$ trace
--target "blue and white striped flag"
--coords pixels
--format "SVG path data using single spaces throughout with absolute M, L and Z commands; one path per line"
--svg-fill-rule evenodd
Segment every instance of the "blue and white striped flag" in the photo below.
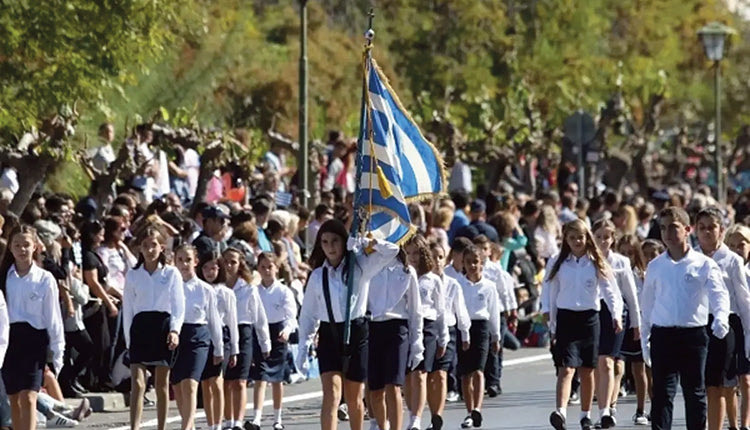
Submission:
M 368 58 L 367 87 L 365 122 L 360 139 L 360 174 L 357 181 L 358 189 L 356 207 L 372 209 L 368 225 L 364 226 L 366 231 L 371 231 L 375 237 L 398 244 L 417 229 L 411 223 L 408 207 L 409 202 L 430 198 L 442 192 L 446 183 L 443 162 L 436 148 L 426 140 L 398 98 L 374 60 Z M 376 164 L 372 163 L 373 151 Z

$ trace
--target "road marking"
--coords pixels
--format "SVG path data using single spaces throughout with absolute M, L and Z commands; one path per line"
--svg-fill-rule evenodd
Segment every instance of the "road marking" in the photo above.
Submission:
M 517 365 L 530 363 L 552 358 L 550 353 L 543 354 L 506 360 L 504 360 L 503 367 L 512 367 Z M 283 405 L 291 403 L 320 398 L 322 397 L 323 391 L 315 391 L 313 392 L 303 393 L 289 396 L 283 398 Z M 152 419 L 142 423 L 140 428 L 152 427 L 156 427 L 158 423 L 157 419 Z M 177 415 L 167 418 L 167 424 L 178 422 L 182 419 Z M 196 421 L 205 417 L 205 412 L 200 411 L 195 414 Z M 272 399 L 264 401 L 263 407 L 273 406 Z M 129 430 L 131 426 L 116 427 L 110 430 Z M 246 405 L 246 410 L 250 410 L 255 406 L 249 402 Z

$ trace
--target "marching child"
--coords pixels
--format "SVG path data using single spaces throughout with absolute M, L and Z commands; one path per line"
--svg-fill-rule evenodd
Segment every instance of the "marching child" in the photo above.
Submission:
M 318 332 L 318 357 L 323 389 L 323 400 L 321 414 L 321 430 L 334 430 L 337 426 L 337 408 L 343 392 L 348 408 L 352 430 L 362 430 L 364 415 L 363 394 L 364 382 L 367 378 L 368 348 L 368 322 L 365 316 L 371 279 L 388 265 L 398 252 L 398 247 L 387 242 L 373 241 L 366 243 L 361 239 L 352 244 L 352 253 L 347 252 L 347 242 L 349 235 L 345 226 L 340 220 L 332 219 L 323 223 L 318 233 L 310 260 L 313 271 L 309 277 L 299 319 L 299 336 L 301 349 L 306 352 L 312 344 L 313 335 Z M 351 317 L 349 350 L 344 351 L 343 338 L 349 276 L 354 276 L 351 283 L 352 294 L 350 303 Z M 301 352 L 297 358 L 298 369 L 308 369 L 307 354 Z
M 494 283 L 483 277 L 483 267 L 484 255 L 477 247 L 471 246 L 463 251 L 463 266 L 465 276 L 460 280 L 469 316 L 471 320 L 470 337 L 471 341 L 468 349 L 462 349 L 458 351 L 458 372 L 462 379 L 462 388 L 466 409 L 469 414 L 461 424 L 461 428 L 481 427 L 483 419 L 481 412 L 484 394 L 484 371 L 490 347 L 497 353 L 500 347 L 500 315 L 497 290 Z M 465 341 L 459 332 L 459 343 Z
M 730 303 L 729 326 L 728 334 L 723 338 L 718 338 L 709 333 L 709 340 L 705 374 L 707 388 L 708 430 L 720 430 L 723 426 L 725 409 L 726 405 L 732 403 L 735 397 L 735 388 L 738 382 L 737 369 L 736 339 L 738 335 L 744 339 L 748 334 L 742 332 L 742 327 L 750 327 L 750 297 L 743 258 L 731 251 L 723 242 L 724 228 L 723 215 L 718 208 L 708 207 L 698 213 L 695 220 L 697 237 L 700 250 L 705 255 L 712 258 L 718 265 L 721 270 L 724 283 L 728 290 Z M 739 357 L 748 355 L 749 351 L 740 351 Z M 750 343 L 745 343 L 745 347 L 750 350 Z M 709 314 L 709 325 L 713 318 Z M 740 330 L 739 334 L 734 330 Z
M 222 262 L 226 280 L 226 285 L 233 290 L 236 299 L 239 340 L 239 352 L 235 366 L 227 368 L 225 376 L 225 417 L 230 421 L 224 426 L 237 430 L 242 428 L 245 412 L 245 406 L 247 399 L 246 388 L 250 370 L 253 360 L 253 331 L 257 337 L 263 359 L 268 357 L 271 347 L 270 337 L 266 315 L 258 292 L 258 288 L 249 284 L 252 278 L 252 274 L 246 264 L 244 254 L 237 249 L 229 247 L 223 254 Z
M 547 276 L 543 290 L 542 305 L 549 318 L 550 332 L 554 339 L 553 358 L 558 371 L 556 393 L 556 409 L 550 416 L 550 423 L 557 430 L 566 429 L 567 409 L 573 377 L 577 369 L 581 382 L 581 406 L 580 423 L 582 430 L 594 429 L 590 414 L 594 390 L 594 373 L 599 349 L 601 297 L 611 312 L 614 332 L 618 333 L 623 329 L 620 317 L 622 313 L 622 301 L 609 265 L 596 244 L 592 234 L 583 220 L 576 219 L 563 226 L 563 242 L 560 254 L 548 262 Z
M 727 412 L 730 429 L 739 427 L 742 430 L 747 430 L 750 425 L 750 361 L 745 353 L 747 343 L 744 337 L 744 326 L 743 322 L 739 320 L 739 324 L 735 329 L 736 344 L 735 346 L 737 361 L 737 373 L 739 381 L 739 392 L 740 396 L 734 396 L 732 398 L 730 403 L 727 403 Z M 750 271 L 747 270 L 747 263 L 750 256 L 750 228 L 740 224 L 736 224 L 727 229 L 725 236 L 725 242 L 730 249 L 741 257 L 745 266 L 745 273 L 750 283 Z M 737 421 L 738 417 L 737 405 L 739 397 L 741 400 L 739 415 L 739 426 Z M 735 318 L 735 324 L 738 322 Z
M 126 344 L 129 350 L 131 377 L 130 411 L 131 427 L 135 430 L 140 428 L 146 381 L 147 366 L 155 366 L 155 387 L 157 395 L 158 430 L 164 430 L 169 406 L 169 377 L 170 369 L 173 364 L 185 313 L 185 302 L 183 284 L 179 271 L 175 267 L 167 265 L 164 253 L 164 238 L 160 231 L 152 227 L 147 227 L 139 238 L 140 250 L 137 264 L 126 275 L 123 297 L 123 321 Z
M 182 430 L 193 430 L 197 403 L 197 394 L 198 384 L 206 364 L 210 359 L 215 365 L 223 362 L 223 349 L 222 327 L 216 304 L 216 294 L 211 286 L 197 277 L 195 272 L 197 252 L 192 245 L 183 244 L 175 250 L 175 263 L 182 277 L 185 300 L 185 318 L 182 326 L 177 356 L 171 375 L 175 398 L 182 420 Z M 209 345 L 217 346 L 209 357 Z
M 63 364 L 63 354 L 65 349 L 63 324 L 60 308 L 57 283 L 52 274 L 35 265 L 33 259 L 39 242 L 35 228 L 21 225 L 12 232 L 2 265 L 0 305 L 0 358 L 5 358 L 2 370 L 3 381 L 10 401 L 13 429 L 32 430 L 36 429 L 36 412 L 37 396 L 42 384 L 48 349 L 52 350 L 54 370 L 59 373 Z
M 239 339 L 237 319 L 236 299 L 233 291 L 225 286 L 223 282 L 224 277 L 220 262 L 221 255 L 217 251 L 206 255 L 200 264 L 198 270 L 199 277 L 206 282 L 213 286 L 216 297 L 216 307 L 222 325 L 223 361 L 217 364 L 211 359 L 207 361 L 201 377 L 201 381 L 203 400 L 203 405 L 209 430 L 221 430 L 222 416 L 224 409 L 224 386 L 223 375 L 227 368 L 234 367 L 239 353 Z M 219 354 L 214 352 L 218 348 L 211 342 L 208 357 L 212 357 Z
M 249 427 L 253 430 L 260 430 L 262 410 L 265 393 L 266 384 L 271 383 L 272 389 L 274 413 L 273 430 L 283 430 L 282 413 L 283 382 L 285 378 L 286 368 L 286 361 L 289 335 L 297 329 L 296 315 L 298 311 L 292 290 L 277 279 L 279 264 L 278 257 L 274 254 L 266 251 L 258 256 L 257 269 L 261 277 L 261 284 L 257 287 L 268 322 L 268 327 L 271 343 L 271 349 L 268 357 L 262 357 L 260 353 L 260 347 L 255 339 L 253 344 L 254 360 L 255 365 L 251 368 L 250 375 L 254 383 L 254 419 Z

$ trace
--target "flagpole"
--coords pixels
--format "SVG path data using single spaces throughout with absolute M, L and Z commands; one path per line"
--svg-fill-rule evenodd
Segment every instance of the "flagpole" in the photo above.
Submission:
M 369 70 L 371 55 L 370 49 L 374 35 L 374 31 L 372 30 L 374 15 L 374 10 L 371 8 L 368 14 L 368 28 L 365 34 L 366 41 L 365 46 L 365 54 L 363 57 L 363 70 L 362 93 L 361 109 L 360 128 L 357 145 L 358 145 L 358 154 L 364 154 L 363 147 L 365 141 L 364 136 L 367 127 L 366 100 L 368 88 L 367 87 L 367 74 Z M 355 261 L 356 257 L 354 251 L 348 251 L 349 263 L 347 281 L 347 298 L 344 325 L 344 335 L 343 340 L 346 352 L 348 351 L 351 333 L 351 301 L 353 293 L 353 288 Z M 360 191 L 360 179 L 362 171 L 362 159 L 360 158 L 356 164 L 356 183 L 353 213 L 353 219 L 350 236 L 355 237 L 359 234 L 361 220 L 359 215 L 359 211 L 356 205 Z

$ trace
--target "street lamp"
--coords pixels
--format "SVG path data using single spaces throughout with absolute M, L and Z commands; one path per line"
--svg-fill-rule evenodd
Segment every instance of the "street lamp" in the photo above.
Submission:
M 724 54 L 725 42 L 729 36 L 737 32 L 731 28 L 718 22 L 711 22 L 698 31 L 698 35 L 703 43 L 706 56 L 709 60 L 714 62 L 714 85 L 715 107 L 715 164 L 717 187 L 717 199 L 722 206 L 726 200 L 726 185 L 723 170 L 721 142 L 721 108 L 720 85 L 721 85 L 720 64 Z

